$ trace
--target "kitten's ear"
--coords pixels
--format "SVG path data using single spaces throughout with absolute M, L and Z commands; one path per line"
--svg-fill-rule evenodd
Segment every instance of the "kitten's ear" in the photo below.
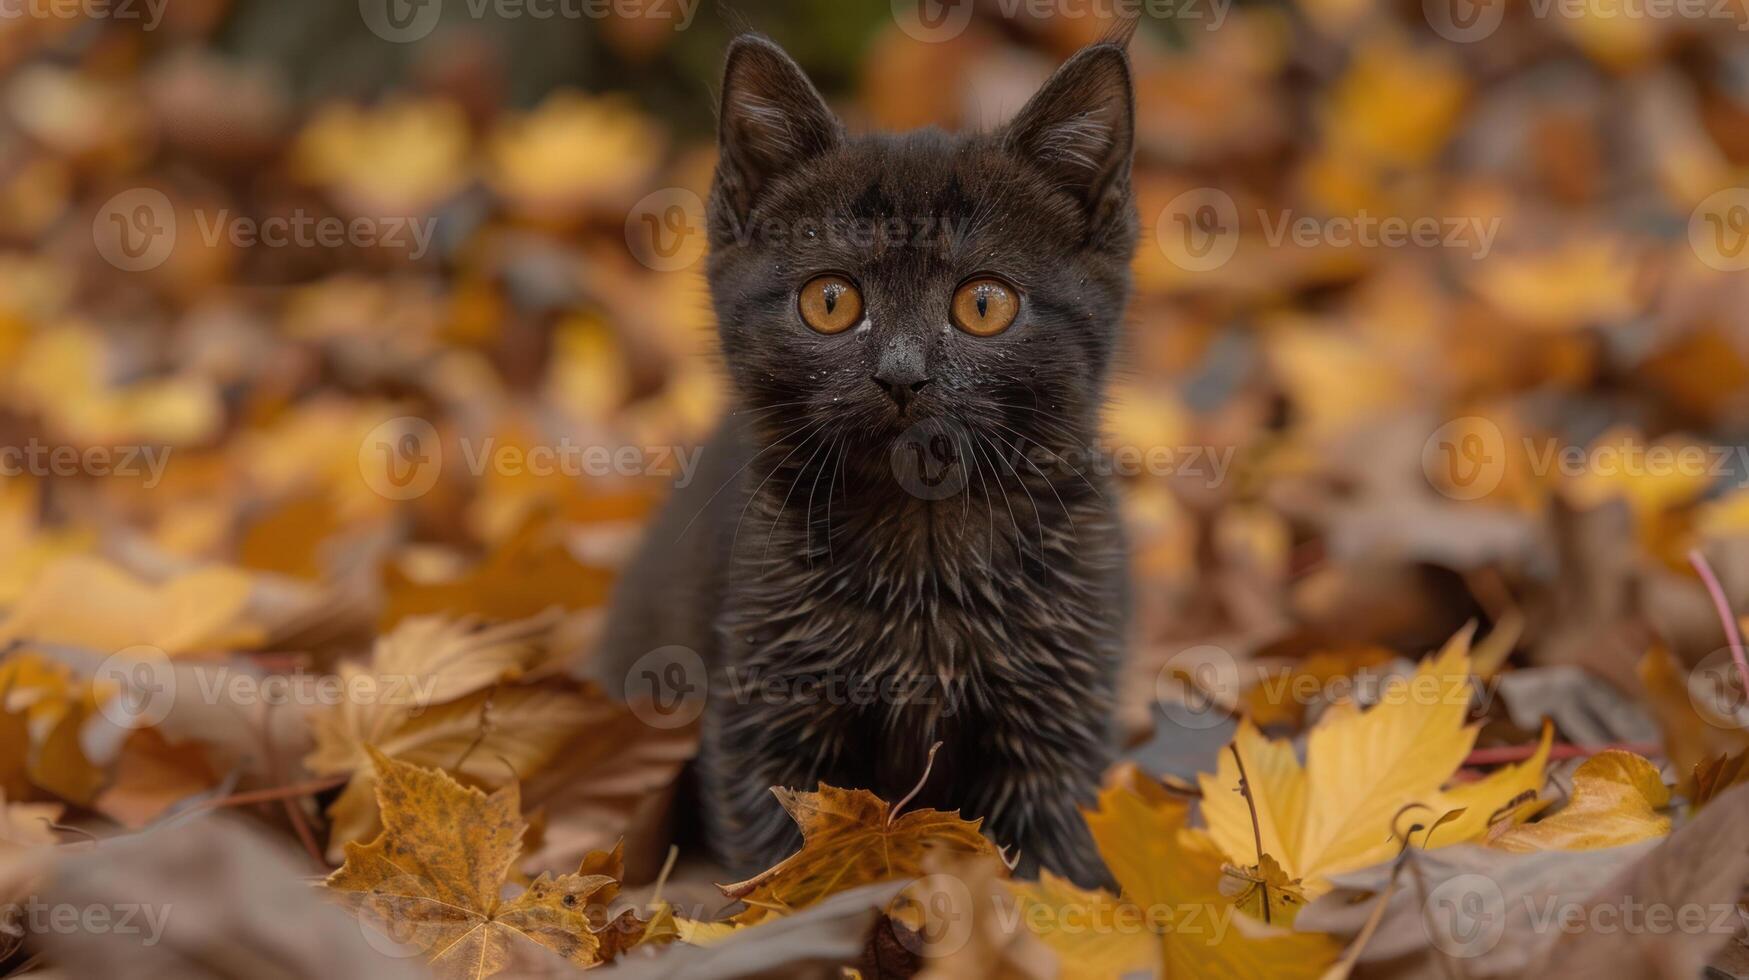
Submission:
M 1098 212 L 1109 194 L 1126 192 L 1133 153 L 1134 103 L 1132 80 L 1127 57 L 1120 43 L 1104 42 L 1085 48 L 1063 65 L 1029 101 L 1006 130 L 1005 145 L 1009 151 L 1040 168 L 1057 186 L 1082 200 L 1093 214 Z
M 734 40 L 727 55 L 719 117 L 719 180 L 738 213 L 745 214 L 762 188 L 776 177 L 808 159 L 834 148 L 843 138 L 843 127 L 798 65 L 775 43 L 750 33 Z

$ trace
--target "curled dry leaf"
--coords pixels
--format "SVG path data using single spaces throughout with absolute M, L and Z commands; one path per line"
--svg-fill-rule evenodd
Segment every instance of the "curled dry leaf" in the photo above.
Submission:
M 1552 849 L 1581 850 L 1614 847 L 1668 834 L 1672 825 L 1669 817 L 1657 812 L 1669 804 L 1670 792 L 1663 782 L 1657 767 L 1642 757 L 1624 751 L 1610 750 L 1590 758 L 1574 772 L 1572 799 L 1558 811 L 1538 821 L 1510 827 L 1487 842 L 1493 847 L 1518 853 Z

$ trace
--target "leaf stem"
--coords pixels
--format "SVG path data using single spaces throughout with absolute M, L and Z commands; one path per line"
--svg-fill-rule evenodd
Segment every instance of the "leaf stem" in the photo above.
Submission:
M 1706 557 L 1699 548 L 1690 550 L 1688 557 L 1704 583 L 1722 623 L 1744 691 L 1749 693 L 1749 656 L 1745 652 L 1744 642 L 1737 622 L 1723 588 Z
M 1239 779 L 1239 789 L 1248 806 L 1253 830 L 1257 860 L 1260 870 L 1264 853 L 1261 842 L 1260 822 L 1244 765 L 1236 741 L 1228 745 L 1238 767 Z M 1269 925 L 1271 921 L 1268 881 L 1259 881 L 1262 892 L 1262 905 L 1263 921 Z

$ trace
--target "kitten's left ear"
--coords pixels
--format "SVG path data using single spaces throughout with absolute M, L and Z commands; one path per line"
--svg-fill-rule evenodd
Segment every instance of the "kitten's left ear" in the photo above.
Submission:
M 1090 213 L 1098 214 L 1108 194 L 1127 192 L 1134 143 L 1134 101 L 1131 71 L 1122 45 L 1105 41 L 1083 49 L 1062 66 L 1032 98 L 1008 127 L 1004 142 L 1008 150 L 1038 167 L 1059 187 L 1083 201 Z

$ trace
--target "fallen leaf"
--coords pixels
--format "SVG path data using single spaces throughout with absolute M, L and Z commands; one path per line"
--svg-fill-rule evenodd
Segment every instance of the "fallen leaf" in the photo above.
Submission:
M 113 652 L 133 646 L 152 646 L 172 655 L 245 649 L 260 643 L 263 633 L 246 615 L 253 583 L 245 573 L 218 565 L 178 575 L 158 584 L 149 583 L 100 558 L 75 555 L 51 565 L 0 625 L 0 642 L 21 639 Z
M 1154 961 L 1168 978 L 1316 977 L 1335 960 L 1340 948 L 1326 936 L 1293 932 L 1264 924 L 1243 914 L 1217 889 L 1226 860 L 1208 833 L 1188 826 L 1188 805 L 1162 796 L 1149 799 L 1122 785 L 1114 785 L 1101 792 L 1098 810 L 1087 814 L 1087 821 L 1102 856 L 1121 887 L 1121 897 L 1144 913 L 1130 922 L 1154 944 Z M 1123 949 L 1132 950 L 1131 940 L 1123 939 Z M 1072 951 L 1058 946 L 1059 956 Z
M 514 783 L 488 795 L 460 784 L 441 771 L 397 761 L 371 749 L 385 830 L 371 844 L 347 843 L 345 864 L 327 878 L 326 886 L 364 922 L 424 952 L 439 977 L 483 978 L 501 972 L 516 963 L 520 945 L 539 944 L 578 966 L 589 967 L 602 960 L 603 942 L 592 929 L 588 910 L 599 912 L 617 891 L 615 878 L 582 870 L 553 879 L 543 874 L 512 900 L 500 898 L 527 829 L 519 813 L 519 795 Z
M 1515 826 L 1489 841 L 1489 846 L 1518 853 L 1552 849 L 1581 850 L 1619 846 L 1670 833 L 1671 819 L 1656 812 L 1669 804 L 1670 794 L 1655 765 L 1641 757 L 1625 751 L 1611 750 L 1594 755 L 1574 772 L 1572 798 L 1562 809 L 1536 822 Z
M 924 857 L 938 849 L 996 857 L 997 849 L 979 832 L 980 820 L 966 821 L 956 812 L 921 809 L 899 814 L 873 793 L 863 789 L 841 790 L 822 783 L 815 793 L 774 786 L 772 792 L 803 833 L 802 849 L 766 871 L 744 882 L 719 886 L 727 897 L 744 901 L 748 907 L 732 919 L 740 926 L 752 925 L 813 904 L 838 891 L 897 877 L 914 877 L 924 873 Z
M 7 655 L 0 663 L 0 735 L 7 736 L 5 748 L 0 750 L 0 792 L 23 798 L 34 787 L 75 803 L 88 804 L 106 779 L 106 773 L 87 758 L 82 740 L 87 723 L 97 715 L 99 696 L 90 681 L 76 677 L 69 667 L 28 651 Z
M 1465 725 L 1472 695 L 1469 654 L 1470 629 L 1453 637 L 1439 654 L 1424 661 L 1413 676 L 1391 680 L 1375 706 L 1365 711 L 1346 703 L 1329 709 L 1308 734 L 1305 764 L 1301 765 L 1291 742 L 1267 740 L 1248 722 L 1241 722 L 1233 742 L 1242 758 L 1256 818 L 1239 788 L 1239 767 L 1231 752 L 1220 755 L 1216 774 L 1199 777 L 1209 832 L 1233 865 L 1250 866 L 1260 861 L 1259 850 L 1277 860 L 1288 879 L 1301 879 L 1307 897 L 1323 894 L 1330 875 L 1387 861 L 1405 844 L 1396 837 L 1398 812 L 1414 803 L 1432 815 L 1423 825 L 1461 808 L 1465 813 L 1439 823 L 1435 833 L 1441 846 L 1480 836 L 1501 807 L 1540 786 L 1551 733 L 1546 732 L 1536 757 L 1469 784 L 1443 790 L 1473 746 L 1478 729 Z

